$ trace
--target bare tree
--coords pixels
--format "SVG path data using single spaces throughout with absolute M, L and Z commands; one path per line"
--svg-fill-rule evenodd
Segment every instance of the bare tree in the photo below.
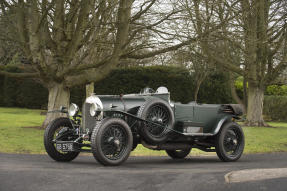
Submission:
M 200 48 L 197 43 L 194 43 L 194 44 L 187 46 L 176 51 L 175 52 L 171 58 L 172 59 L 168 62 L 171 64 L 178 65 L 180 65 L 188 69 L 194 76 L 194 101 L 198 101 L 198 93 L 200 89 L 200 87 L 203 82 L 207 77 L 210 74 L 216 70 L 215 63 L 214 63 L 210 60 L 202 53 Z
M 21 0 L 15 1 L 1 0 L 0 4 L 1 12 L 1 19 L 5 19 L 9 26 L 10 31 L 8 35 L 3 37 L 12 41 L 18 45 L 29 63 L 21 66 L 22 73 L 12 73 L 5 71 L 3 67 L 0 68 L 0 73 L 11 77 L 28 78 L 36 79 L 46 87 L 49 91 L 48 111 L 58 109 L 60 105 L 69 106 L 70 88 L 77 85 L 85 84 L 99 80 L 106 76 L 109 72 L 119 64 L 120 60 L 129 59 L 142 59 L 147 58 L 179 48 L 193 41 L 195 39 L 188 39 L 184 42 L 176 44 L 164 38 L 156 43 L 155 38 L 149 38 L 148 42 L 143 43 L 142 37 L 146 35 L 159 35 L 165 32 L 159 29 L 179 11 L 172 9 L 163 10 L 160 6 L 160 2 L 155 0 L 136 1 L 132 0 L 93 0 L 89 1 L 83 0 L 31 0 L 27 1 Z M 55 113 L 48 113 L 45 121 L 43 127 L 60 115 Z
M 262 117 L 264 93 L 266 86 L 273 83 L 283 69 L 286 68 L 286 60 L 287 56 L 286 47 L 287 47 L 286 14 L 283 4 L 287 2 L 280 0 L 272 1 L 250 0 L 216 0 L 211 3 L 206 0 L 202 1 L 196 0 L 182 0 L 181 5 L 185 8 L 187 17 L 194 28 L 193 34 L 197 34 L 203 53 L 217 64 L 222 66 L 231 71 L 243 76 L 248 83 L 248 98 L 247 117 L 246 124 L 252 126 L 262 126 L 267 125 Z

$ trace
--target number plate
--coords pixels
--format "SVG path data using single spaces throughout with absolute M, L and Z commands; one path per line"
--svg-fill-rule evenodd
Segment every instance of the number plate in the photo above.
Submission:
M 73 143 L 56 143 L 56 149 L 62 151 L 66 152 L 69 151 L 74 151 Z

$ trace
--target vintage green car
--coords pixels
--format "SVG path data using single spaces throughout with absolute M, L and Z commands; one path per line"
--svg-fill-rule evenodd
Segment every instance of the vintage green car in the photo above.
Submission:
M 170 100 L 170 94 L 166 87 L 159 87 L 156 92 L 150 88 L 145 88 L 138 94 L 116 95 L 92 95 L 85 100 L 81 115 L 79 113 L 79 107 L 75 104 L 71 104 L 68 110 L 63 107 L 58 112 L 66 113 L 67 117 L 63 118 L 59 118 L 50 123 L 45 132 L 44 137 L 44 142 L 46 150 L 50 157 L 57 161 L 70 161 L 76 158 L 80 152 L 92 152 L 96 160 L 104 165 L 118 165 L 124 162 L 132 151 L 140 144 L 147 148 L 155 150 L 165 150 L 168 155 L 174 159 L 181 159 L 187 156 L 193 147 L 208 152 L 216 152 L 219 158 L 223 161 L 236 161 L 241 157 L 244 147 L 244 135 L 241 127 L 235 121 L 242 113 L 242 109 L 236 105 L 228 104 L 223 105 L 207 104 L 199 104 L 195 102 L 191 102 L 187 104 L 175 103 Z

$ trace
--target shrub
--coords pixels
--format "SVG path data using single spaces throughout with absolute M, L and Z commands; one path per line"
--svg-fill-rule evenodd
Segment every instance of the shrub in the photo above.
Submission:
M 3 106 L 4 104 L 4 81 L 5 77 L 0 75 L 0 106 Z
M 272 95 L 283 96 L 287 96 L 287 85 L 271 85 L 267 86 L 267 87 L 265 91 L 265 95 Z M 237 93 L 241 99 L 243 96 L 243 77 L 241 76 L 237 78 L 235 82 L 235 86 Z M 247 85 L 248 87 L 248 84 Z
M 47 108 L 48 96 L 48 90 L 40 84 L 32 80 L 24 80 L 22 81 L 18 81 L 18 89 L 16 99 L 16 106 L 18 107 L 33 108 L 37 109 L 38 108 L 46 109 Z
M 207 78 L 202 84 L 199 91 L 198 98 L 198 102 L 201 103 L 232 103 L 232 99 L 228 76 L 225 75 L 221 73 L 214 73 L 207 77 Z
M 85 92 L 86 94 L 85 86 L 76 86 L 78 87 L 73 87 L 70 92 L 70 102 L 75 103 L 79 106 L 81 107 L 83 102 L 84 102 L 85 98 Z
M 187 69 L 171 66 L 152 66 L 148 67 L 139 67 L 121 68 L 113 70 L 110 75 L 95 84 L 95 90 L 96 94 L 123 94 L 140 92 L 141 89 L 148 86 L 154 89 L 160 86 L 166 86 L 171 93 L 171 98 L 173 101 L 185 103 L 192 101 L 194 92 L 194 83 L 195 81 L 193 76 Z M 32 80 L 22 80 L 0 76 L 0 99 L 1 97 L 0 106 L 35 108 L 47 108 L 48 92 L 46 88 Z M 230 89 L 225 75 L 218 73 L 211 75 L 203 82 L 198 94 L 198 102 L 205 103 L 231 103 Z M 81 105 L 85 98 L 85 86 L 79 86 L 71 89 L 71 102 Z
M 238 77 L 235 81 L 235 87 L 237 95 L 241 98 L 239 99 L 243 99 L 243 91 L 244 93 L 243 86 L 243 76 Z
M 192 100 L 193 88 L 193 82 L 192 77 L 187 70 L 182 68 L 176 67 L 150 66 L 152 67 L 140 67 L 122 68 L 114 70 L 111 74 L 104 79 L 100 81 L 95 84 L 95 92 L 98 94 L 120 94 L 135 93 L 140 92 L 141 88 L 148 87 L 155 89 L 160 86 L 166 86 L 171 93 L 171 99 L 175 101 L 186 103 Z
M 166 86 L 171 93 L 171 100 L 178 102 L 187 103 L 193 101 L 194 87 L 194 83 L 195 81 L 193 76 L 187 69 L 171 66 L 151 66 L 146 68 L 140 67 L 122 68 L 114 70 L 109 76 L 99 82 L 95 83 L 95 92 L 98 94 L 112 94 L 135 93 L 140 92 L 141 89 L 145 87 L 150 87 L 154 89 L 160 86 Z M 198 98 L 198 102 L 205 103 L 231 103 L 230 86 L 229 88 L 227 77 L 220 73 L 216 73 L 211 75 L 203 82 L 199 92 Z
M 287 96 L 287 85 L 271 85 L 267 87 L 266 90 L 265 94 L 268 95 L 274 95 L 283 96 Z
M 268 118 L 273 121 L 287 121 L 287 96 L 265 96 L 264 99 L 264 110 L 263 112 L 267 117 Z

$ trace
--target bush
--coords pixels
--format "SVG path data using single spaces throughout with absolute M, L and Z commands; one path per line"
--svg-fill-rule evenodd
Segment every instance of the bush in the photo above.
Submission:
M 193 96 L 193 82 L 192 77 L 187 70 L 182 68 L 176 67 L 150 66 L 152 67 L 140 67 L 122 68 L 114 70 L 109 76 L 99 82 L 95 83 L 95 92 L 98 94 L 117 94 L 138 93 L 141 89 L 145 87 L 149 87 L 155 89 L 160 86 L 166 86 L 171 93 L 171 99 L 175 101 L 179 101 L 185 103 L 191 101 Z
M 76 86 L 78 87 L 73 87 L 70 91 L 70 102 L 73 103 L 74 103 L 81 107 L 83 102 L 84 102 L 85 98 L 85 95 L 86 91 L 85 86 Z
M 3 106 L 4 104 L 4 81 L 5 77 L 0 75 L 0 106 Z
M 235 86 L 236 92 L 240 99 L 243 99 L 243 94 L 244 90 L 242 89 L 244 89 L 243 84 L 243 77 L 242 76 L 238 77 L 235 81 Z
M 20 87 L 19 82 L 20 81 L 12 78 L 5 77 L 4 79 L 3 86 L 3 101 L 5 105 L 9 107 L 16 106 L 18 105 L 16 101 L 17 97 L 19 90 L 18 92 L 18 87 Z
M 214 73 L 207 77 L 207 78 L 202 84 L 199 91 L 198 98 L 198 102 L 201 103 L 232 103 L 232 98 L 231 93 L 228 76 L 225 75 L 221 73 Z
M 109 76 L 99 82 L 95 83 L 95 92 L 98 94 L 120 94 L 135 93 L 140 92 L 141 89 L 145 87 L 150 87 L 154 89 L 158 88 L 160 86 L 166 86 L 171 93 L 171 100 L 178 102 L 187 103 L 193 101 L 194 93 L 195 81 L 193 76 L 187 69 L 171 66 L 151 66 L 149 67 L 140 67 L 122 68 L 114 70 Z M 220 73 L 216 73 L 211 75 L 203 82 L 199 92 L 198 98 L 198 102 L 205 103 L 231 103 L 230 86 L 229 88 L 227 77 Z
M 154 89 L 158 88 L 160 86 L 166 86 L 171 93 L 171 98 L 173 101 L 185 103 L 192 101 L 194 92 L 194 83 L 195 81 L 193 76 L 187 69 L 171 66 L 152 66 L 148 67 L 140 67 L 122 68 L 116 69 L 110 73 L 110 75 L 95 84 L 95 90 L 96 94 L 124 94 L 140 92 L 141 89 L 148 86 Z M 47 89 L 40 84 L 32 80 L 22 80 L 0 76 L 0 99 L 1 97 L 0 106 L 35 108 L 47 108 L 48 93 Z M 203 83 L 199 91 L 198 102 L 205 103 L 231 103 L 230 89 L 228 85 L 227 78 L 223 74 L 217 73 L 209 76 Z M 85 86 L 71 88 L 71 102 L 81 105 L 85 98 Z
M 268 85 L 265 91 L 265 95 L 283 96 L 287 96 L 287 85 Z M 241 99 L 243 96 L 243 77 L 241 76 L 237 78 L 235 82 L 235 87 L 238 95 Z M 248 88 L 248 83 L 247 86 Z
M 19 82 L 15 79 L 3 76 L 1 76 L 0 81 L 1 79 L 0 85 L 1 85 L 0 89 L 3 91 L 1 97 L 2 95 L 2 100 L 1 104 L 6 105 L 4 106 L 9 106 L 11 107 L 16 105 L 16 98 L 18 91 L 18 86 L 17 82 Z M 18 69 L 12 66 L 8 65 L 5 69 L 9 72 L 20 72 Z
M 273 121 L 286 121 L 287 123 L 287 96 L 265 96 L 264 99 L 264 110 L 263 112 L 267 117 L 268 118 Z
M 45 109 L 47 108 L 48 96 L 48 90 L 40 84 L 32 80 L 25 80 L 23 81 L 18 81 L 18 84 L 19 86 L 17 90 L 17 95 L 15 100 L 16 102 L 16 106 L 19 107 L 32 108 L 36 109 L 38 108 Z
M 271 85 L 267 87 L 266 90 L 265 94 L 268 95 L 274 95 L 283 96 L 287 96 L 287 85 Z

